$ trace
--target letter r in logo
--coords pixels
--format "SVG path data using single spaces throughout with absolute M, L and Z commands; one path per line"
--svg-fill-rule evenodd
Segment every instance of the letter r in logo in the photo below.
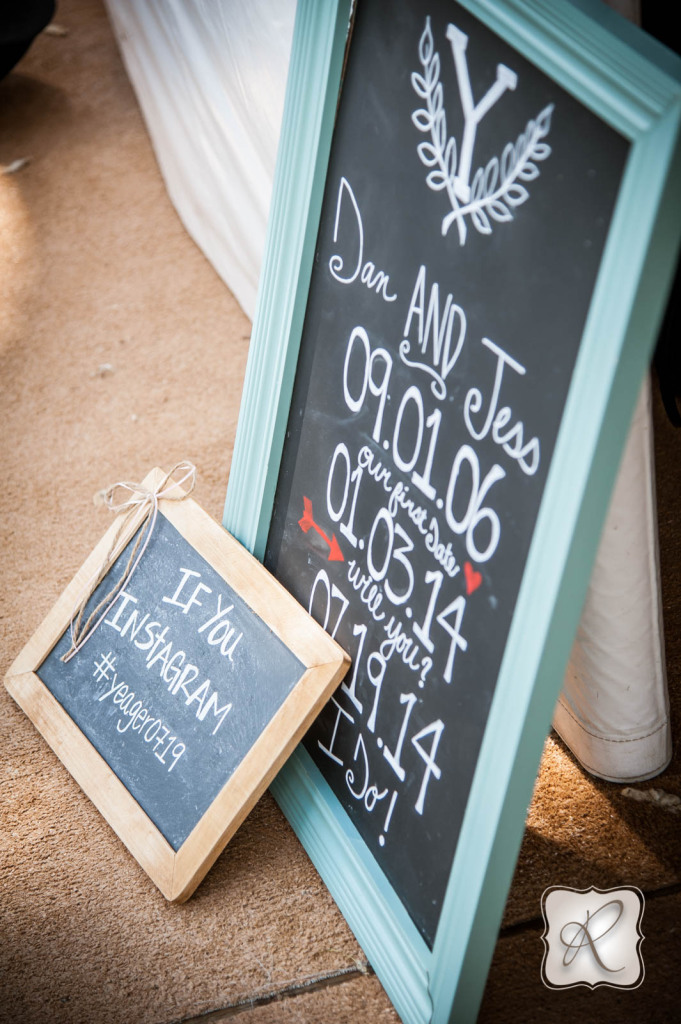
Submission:
M 644 937 L 640 928 L 644 907 L 644 899 L 641 891 L 632 886 L 603 890 L 593 887 L 583 890 L 553 885 L 542 895 L 542 910 L 546 927 L 542 937 L 545 947 L 542 969 L 542 980 L 548 988 L 560 989 L 583 985 L 592 989 L 601 986 L 635 988 L 643 983 L 644 969 L 640 948 Z

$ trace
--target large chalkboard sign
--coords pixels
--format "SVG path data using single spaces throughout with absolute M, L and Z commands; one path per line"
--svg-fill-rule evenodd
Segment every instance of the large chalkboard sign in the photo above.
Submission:
M 225 521 L 350 653 L 353 667 L 276 784 L 275 791 L 354 928 L 404 1019 L 469 1019 L 477 1005 L 521 834 L 525 808 L 572 640 L 605 507 L 672 266 L 679 233 L 666 222 L 678 132 L 678 64 L 640 37 L 588 4 L 547 3 L 358 0 L 344 54 L 346 9 L 336 9 L 336 25 L 300 4 L 270 235 Z M 327 68 L 304 72 L 324 37 Z M 256 443 L 250 423 L 261 422 L 265 402 L 273 409 L 266 429 Z M 667 96 L 651 114 L 651 82 Z M 312 94 L 310 117 L 302 119 L 294 106 Z M 296 202 L 308 203 L 302 229 Z
M 630 144 L 464 10 L 453 13 L 451 3 L 407 6 L 398 17 L 388 17 L 392 4 L 371 1 L 358 6 L 331 153 L 301 346 L 265 564 L 330 629 L 353 658 L 352 672 L 305 741 L 310 752 L 431 946 L 574 366 Z M 465 110 L 456 79 L 490 110 Z M 470 132 L 470 174 L 458 173 Z M 337 546 L 330 553 L 324 536 L 334 534 Z
M 347 667 L 347 657 L 261 565 L 189 498 L 165 502 L 161 497 L 155 524 L 133 575 L 82 647 L 65 662 L 73 640 L 69 623 L 82 588 L 98 567 L 119 526 L 114 525 L 10 670 L 6 685 L 169 900 L 183 900 L 190 895 Z M 87 603 L 85 618 L 103 600 L 128 563 L 141 530 L 144 508 L 127 525 L 120 552 Z M 155 470 L 144 484 L 151 493 L 164 475 Z

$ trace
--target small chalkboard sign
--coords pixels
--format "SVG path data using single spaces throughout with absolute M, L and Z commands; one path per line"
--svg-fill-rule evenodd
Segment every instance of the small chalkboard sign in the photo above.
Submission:
M 160 500 L 154 525 L 135 571 L 85 643 L 65 662 L 72 640 L 70 621 L 84 589 L 116 541 L 111 568 L 89 599 L 84 617 L 101 602 L 127 566 L 148 509 L 143 504 L 118 533 L 125 516 L 120 515 L 9 670 L 5 685 L 167 899 L 181 902 L 189 897 L 347 669 L 348 658 L 272 576 L 252 556 L 187 495 L 181 500 Z M 165 478 L 155 469 L 141 485 L 151 495 Z
M 669 283 L 679 239 L 681 65 L 673 56 L 591 0 L 360 0 L 325 4 L 299 0 L 269 236 L 224 521 L 353 656 L 352 669 L 272 788 L 341 907 L 404 1021 L 474 1020 L 517 853 L 540 754 L 559 691 L 618 461 Z

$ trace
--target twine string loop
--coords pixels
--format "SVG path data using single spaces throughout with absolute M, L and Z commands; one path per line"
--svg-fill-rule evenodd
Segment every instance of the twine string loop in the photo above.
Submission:
M 73 613 L 70 623 L 71 646 L 60 660 L 67 662 L 81 649 L 103 620 L 119 596 L 124 593 L 129 582 L 145 552 L 154 530 L 160 500 L 181 501 L 193 491 L 196 481 L 196 467 L 190 462 L 183 460 L 175 465 L 155 489 L 151 490 L 140 484 L 127 481 L 119 481 L 107 489 L 103 496 L 107 508 L 117 515 L 124 514 L 105 558 L 97 571 L 88 581 Z M 88 602 L 107 575 L 120 553 L 118 549 L 120 539 L 133 518 L 139 513 L 143 509 L 138 535 L 124 570 L 117 582 L 83 622 Z M 179 480 L 171 480 L 176 474 L 180 476 Z

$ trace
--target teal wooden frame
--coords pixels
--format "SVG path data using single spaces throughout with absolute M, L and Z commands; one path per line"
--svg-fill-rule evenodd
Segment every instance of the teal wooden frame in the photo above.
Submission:
M 626 432 L 661 317 L 678 247 L 681 200 L 681 61 L 632 26 L 592 0 L 461 0 L 461 4 L 632 143 L 588 316 L 476 770 L 432 953 L 307 752 L 300 746 L 271 788 L 352 928 L 405 1024 L 475 1020 L 523 832 L 525 814 L 577 623 Z M 264 555 L 297 361 L 350 16 L 350 0 L 299 0 L 267 243 L 223 524 L 260 558 Z

